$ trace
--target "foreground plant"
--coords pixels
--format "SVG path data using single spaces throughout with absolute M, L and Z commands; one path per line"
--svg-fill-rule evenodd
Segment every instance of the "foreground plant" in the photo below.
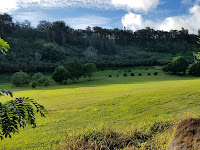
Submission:
M 0 102 L 0 137 L 1 139 L 9 137 L 11 138 L 11 134 L 18 133 L 20 127 L 24 128 L 27 124 L 29 124 L 34 128 L 36 127 L 35 114 L 35 108 L 38 114 L 39 112 L 43 118 L 44 117 L 45 117 L 46 112 L 47 112 L 45 108 L 32 99 L 31 99 L 28 97 L 19 97 L 21 98 L 16 98 L 5 103 L 4 104 Z M 8 91 L 2 90 L 0 90 L 0 96 L 9 95 L 12 97 L 13 97 L 12 93 Z

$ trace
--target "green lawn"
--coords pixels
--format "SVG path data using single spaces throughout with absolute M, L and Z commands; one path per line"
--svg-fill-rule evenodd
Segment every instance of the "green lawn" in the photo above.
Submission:
M 123 77 L 124 70 L 107 71 L 97 72 L 92 81 L 87 81 L 87 79 L 81 79 L 78 83 L 66 85 L 52 85 L 48 88 L 44 87 L 38 87 L 33 90 L 29 87 L 18 88 L 10 86 L 12 85 L 8 82 L 0 83 L 0 88 L 8 89 L 13 91 L 15 97 L 26 96 L 34 99 L 41 104 L 45 106 L 49 113 L 46 118 L 37 117 L 37 128 L 33 129 L 30 127 L 20 130 L 19 134 L 13 135 L 11 139 L 5 139 L 0 142 L 0 149 L 56 149 L 60 142 L 67 137 L 67 134 L 74 130 L 78 130 L 86 127 L 89 125 L 94 126 L 98 126 L 103 123 L 125 130 L 136 126 L 142 128 L 152 125 L 155 121 L 171 119 L 186 112 L 191 112 L 198 115 L 200 111 L 200 79 L 195 77 L 185 76 L 172 76 L 163 74 L 160 70 L 155 70 L 153 67 L 146 71 L 144 67 L 143 69 L 131 69 L 134 74 L 142 73 L 144 75 L 140 77 L 138 75 L 134 76 Z M 147 76 L 147 72 L 154 73 L 155 71 L 159 72 L 158 76 Z M 1 97 L 1 101 L 5 102 L 11 98 L 7 97 Z M 107 77 L 110 73 L 114 76 L 111 78 Z M 117 73 L 121 76 L 116 77 Z M 125 72 L 129 75 L 131 72 Z

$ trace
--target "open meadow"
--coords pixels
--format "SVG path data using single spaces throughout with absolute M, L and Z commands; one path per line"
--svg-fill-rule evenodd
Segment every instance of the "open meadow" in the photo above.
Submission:
M 130 73 L 128 70 L 110 70 L 97 72 L 90 82 L 85 78 L 81 78 L 79 82 L 66 85 L 53 84 L 48 87 L 38 86 L 35 90 L 30 87 L 12 87 L 11 83 L 8 82 L 9 78 L 1 74 L 0 89 L 10 90 L 14 93 L 14 97 L 31 97 L 44 106 L 48 111 L 46 118 L 41 118 L 38 114 L 36 117 L 37 127 L 34 129 L 28 126 L 24 129 L 21 129 L 19 133 L 14 134 L 11 139 L 8 138 L 0 141 L 0 149 L 58 149 L 64 142 L 66 138 L 70 136 L 73 131 L 80 132 L 89 126 L 92 128 L 98 128 L 103 125 L 109 126 L 120 131 L 125 131 L 137 129 L 147 132 L 157 123 L 162 122 L 172 127 L 174 122 L 179 121 L 182 116 L 188 113 L 195 116 L 199 116 L 200 110 L 200 78 L 189 76 L 176 76 L 164 74 L 160 69 L 155 67 L 147 70 L 144 68 L 140 69 L 136 68 L 132 68 Z M 168 139 L 161 144 L 164 149 L 168 141 L 173 135 L 167 135 Z M 1 97 L 1 101 L 4 102 L 11 99 L 10 97 Z M 153 138 L 160 138 L 161 132 Z M 131 71 L 136 75 L 134 76 L 130 76 Z M 158 72 L 157 76 L 153 75 L 154 72 Z M 151 72 L 151 77 L 146 74 Z M 138 76 L 138 73 L 142 73 L 142 76 Z M 122 76 L 126 73 L 127 77 Z M 112 77 L 108 77 L 108 75 L 112 75 Z

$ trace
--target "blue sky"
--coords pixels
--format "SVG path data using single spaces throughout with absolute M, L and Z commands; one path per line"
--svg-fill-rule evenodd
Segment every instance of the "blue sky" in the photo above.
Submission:
M 189 29 L 190 33 L 196 33 L 200 27 L 200 0 L 1 0 L 0 7 L 0 12 L 5 12 L 11 14 L 15 22 L 16 21 L 23 22 L 25 19 L 30 21 L 35 28 L 40 20 L 46 20 L 51 22 L 59 20 L 63 20 L 70 26 L 75 29 L 79 28 L 84 29 L 88 26 L 100 26 L 104 28 L 118 28 L 122 29 L 124 27 L 133 31 L 144 28 L 148 26 L 155 29 L 160 30 L 164 30 L 168 31 L 172 29 L 176 29 L 179 30 L 183 27 Z

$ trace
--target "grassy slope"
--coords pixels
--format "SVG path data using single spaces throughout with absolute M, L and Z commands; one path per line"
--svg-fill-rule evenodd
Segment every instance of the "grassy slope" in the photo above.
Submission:
M 156 121 L 169 119 L 185 112 L 191 111 L 198 114 L 200 106 L 200 79 L 191 77 L 171 76 L 160 74 L 157 76 L 148 76 L 146 75 L 141 77 L 137 76 L 133 77 L 114 77 L 110 78 L 101 75 L 116 74 L 122 74 L 123 71 L 106 71 L 102 72 L 98 72 L 95 80 L 89 82 L 83 79 L 78 83 L 64 86 L 60 85 L 50 86 L 49 88 L 39 87 L 35 90 L 29 88 L 14 88 L 9 85 L 11 84 L 4 83 L 0 85 L 0 88 L 4 87 L 13 91 L 16 97 L 21 96 L 27 96 L 33 98 L 46 107 L 50 114 L 45 118 L 37 117 L 37 128 L 33 129 L 28 127 L 12 137 L 12 139 L 6 139 L 0 142 L 0 149 L 45 149 L 56 148 L 59 142 L 66 137 L 68 132 L 72 130 L 76 130 L 89 126 L 87 125 L 98 126 L 102 123 L 106 123 L 122 129 L 127 129 L 135 126 L 144 127 L 151 125 Z M 154 72 L 154 70 L 133 70 L 134 73 Z M 7 97 L 0 101 L 6 101 Z

